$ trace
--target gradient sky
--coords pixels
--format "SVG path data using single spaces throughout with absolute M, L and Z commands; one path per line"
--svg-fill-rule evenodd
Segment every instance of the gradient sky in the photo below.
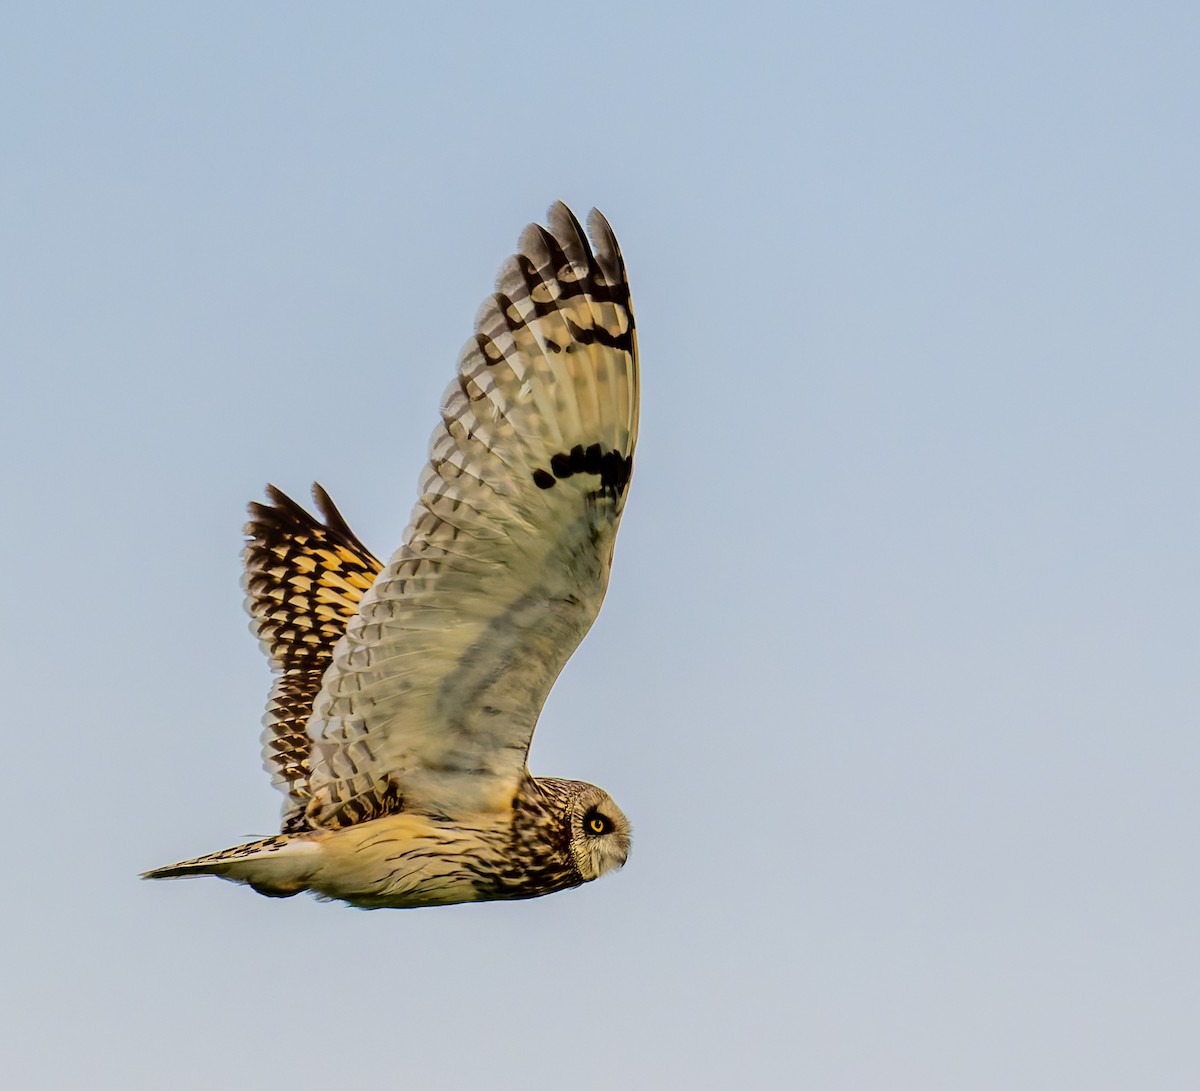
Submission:
M 9 4 L 0 41 L 0 332 L 6 529 L 3 539 L 6 805 L 0 1052 L 12 1088 L 714 1088 L 1052 1091 L 1200 1087 L 1200 718 L 1197 464 L 1200 459 L 1200 13 L 1194 3 L 1041 3 L 626 5 Z M 367 913 L 302 898 L 276 902 L 218 881 L 140 884 L 138 871 L 274 830 L 279 801 L 259 767 L 257 731 L 270 676 L 242 615 L 239 555 L 244 508 L 269 479 L 299 498 L 320 479 L 368 545 L 389 554 L 406 522 L 440 395 L 498 265 L 554 198 L 607 213 L 627 255 L 645 378 L 640 449 L 606 609 L 548 702 L 531 756 L 532 769 L 604 785 L 634 822 L 634 853 L 620 875 L 539 902 Z

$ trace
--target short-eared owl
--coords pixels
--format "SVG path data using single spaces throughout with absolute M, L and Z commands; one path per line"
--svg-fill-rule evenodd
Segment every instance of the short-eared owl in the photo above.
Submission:
M 560 202 L 549 210 L 548 227 L 528 226 L 482 307 L 445 397 L 410 524 L 399 549 L 384 566 L 357 539 L 322 488 L 313 487 L 323 523 L 271 486 L 267 504 L 251 504 L 245 555 L 247 602 L 255 630 L 277 674 L 264 723 L 264 763 L 286 798 L 279 835 L 147 872 L 148 879 L 213 874 L 274 897 L 307 891 L 369 909 L 532 897 L 579 885 L 624 864 L 630 849 L 629 823 L 605 791 L 584 782 L 530 776 L 525 762 L 536 722 L 552 683 L 596 617 L 606 589 L 617 531 L 630 478 L 638 421 L 638 361 L 633 316 L 623 259 L 608 222 L 595 210 L 588 219 L 594 250 L 573 214 Z

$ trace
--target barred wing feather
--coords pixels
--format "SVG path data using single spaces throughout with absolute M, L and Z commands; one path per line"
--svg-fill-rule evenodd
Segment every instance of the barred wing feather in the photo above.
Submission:
M 526 772 L 526 755 L 539 713 L 552 684 L 597 615 L 604 595 L 637 438 L 638 390 L 636 338 L 624 265 L 611 228 L 596 211 L 589 219 L 595 251 L 567 207 L 557 203 L 548 214 L 549 231 L 533 224 L 520 236 L 519 251 L 501 268 L 496 293 L 485 302 L 446 395 L 414 514 L 402 545 L 370 588 L 336 648 L 307 728 L 312 741 L 305 820 L 313 826 L 336 827 L 366 820 L 397 807 L 440 815 L 507 809 Z
M 313 496 L 325 522 L 318 520 L 275 486 L 267 486 L 268 502 L 250 504 L 244 555 L 246 603 L 253 629 L 278 676 L 272 688 L 263 722 L 263 762 L 275 785 L 285 793 L 283 832 L 303 827 L 308 794 L 310 740 L 305 729 L 335 646 L 383 565 L 355 536 L 321 485 L 313 485 Z

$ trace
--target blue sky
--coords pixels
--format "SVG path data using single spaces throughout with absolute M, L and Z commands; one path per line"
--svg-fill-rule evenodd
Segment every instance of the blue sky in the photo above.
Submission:
M 1200 952 L 1197 509 L 1200 17 L 1192 4 L 628 5 L 519 10 L 499 5 L 14 5 L 0 43 L 0 283 L 5 467 L 4 634 L 9 777 L 0 1046 L 19 1088 L 543 1087 L 569 1076 L 577 1088 L 1193 1089 L 1200 1081 Z M 546 705 L 530 766 L 603 784 L 635 824 L 632 860 L 617 877 L 532 903 L 369 914 L 299 898 L 278 903 L 214 881 L 142 885 L 138 871 L 274 829 L 279 801 L 259 767 L 257 733 L 269 675 L 242 616 L 238 563 L 244 507 L 269 479 L 300 498 L 317 478 L 379 554 L 399 544 L 442 390 L 479 305 L 521 228 L 556 199 L 605 211 L 622 241 L 633 286 L 645 380 L 637 466 L 605 610 Z

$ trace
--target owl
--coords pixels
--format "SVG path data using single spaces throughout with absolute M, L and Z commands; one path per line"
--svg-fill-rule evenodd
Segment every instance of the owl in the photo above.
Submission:
M 319 519 L 271 486 L 267 502 L 250 505 L 245 584 L 252 625 L 277 674 L 264 720 L 263 763 L 285 798 L 280 834 L 147 872 L 151 880 L 212 875 L 282 898 L 305 891 L 363 908 L 404 908 L 538 896 L 580 885 L 624 865 L 630 850 L 630 824 L 605 790 L 579 780 L 533 777 L 526 766 L 529 747 L 547 692 L 597 615 L 607 587 L 616 535 L 630 482 L 639 411 L 638 353 L 625 264 L 608 221 L 594 210 L 588 220 L 593 245 L 565 204 L 551 207 L 545 227 L 529 225 L 498 275 L 497 291 L 484 301 L 445 396 L 413 513 L 399 550 L 383 565 L 357 538 L 323 489 L 313 486 Z

